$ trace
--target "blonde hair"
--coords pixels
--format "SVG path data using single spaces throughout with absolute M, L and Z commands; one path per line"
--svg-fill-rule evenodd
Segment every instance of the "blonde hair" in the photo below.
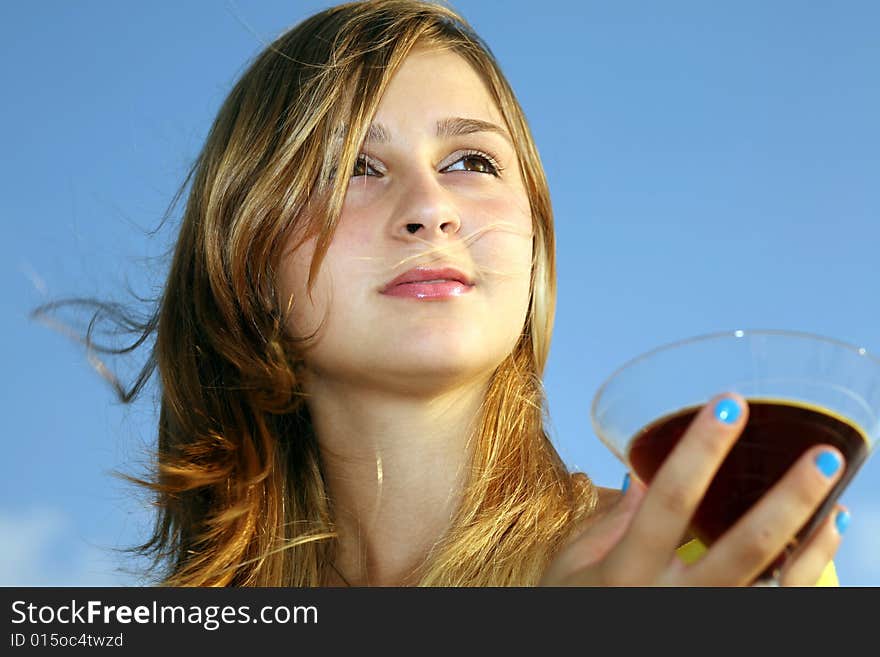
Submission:
M 483 79 L 513 138 L 533 220 L 533 264 L 528 316 L 517 345 L 494 373 L 473 436 L 475 454 L 462 502 L 448 532 L 437 542 L 415 578 L 421 586 L 520 586 L 536 584 L 548 560 L 577 522 L 595 509 L 597 492 L 585 476 L 571 477 L 544 430 L 545 402 L 541 378 L 548 356 L 556 299 L 553 218 L 546 178 L 523 112 L 491 52 L 461 16 L 447 6 L 413 0 L 374 0 L 340 5 L 311 16 L 279 37 L 256 58 L 226 98 L 184 186 L 193 179 L 167 281 L 155 315 L 143 325 L 142 341 L 155 331 L 153 354 L 126 400 L 132 398 L 157 366 L 162 390 L 155 477 L 135 480 L 155 491 L 158 514 L 152 538 L 141 548 L 165 568 L 161 576 L 164 585 L 317 586 L 326 583 L 337 543 L 333 512 L 324 484 L 319 449 L 296 373 L 307 337 L 284 334 L 285 309 L 274 286 L 281 255 L 290 235 L 317 239 L 308 281 L 311 286 L 332 238 L 349 179 L 332 173 L 351 170 L 381 96 L 398 67 L 416 45 L 450 50 L 463 58 Z

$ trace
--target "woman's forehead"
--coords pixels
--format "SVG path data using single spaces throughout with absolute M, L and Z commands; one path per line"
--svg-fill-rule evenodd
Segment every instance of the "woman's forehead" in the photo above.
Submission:
M 492 121 L 470 117 L 456 116 L 447 116 L 438 119 L 434 122 L 426 121 L 425 125 L 436 139 L 442 140 L 464 135 L 486 133 L 499 136 L 513 146 L 513 141 L 508 130 L 504 126 Z M 364 144 L 375 145 L 387 144 L 394 141 L 394 130 L 376 118 L 369 126 L 364 140 Z
M 379 123 L 417 121 L 431 127 L 442 117 L 463 117 L 495 123 L 501 122 L 501 114 L 482 78 L 462 56 L 450 50 L 418 49 L 408 55 L 391 79 L 379 103 L 374 122 Z

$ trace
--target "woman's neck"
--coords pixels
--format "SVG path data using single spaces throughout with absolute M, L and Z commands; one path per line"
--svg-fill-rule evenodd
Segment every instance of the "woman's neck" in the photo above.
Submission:
M 356 586 L 390 586 L 414 584 L 414 574 L 436 542 L 445 534 L 461 501 L 473 454 L 472 436 L 488 384 L 488 380 L 427 396 L 414 396 L 340 386 L 312 379 L 308 387 L 310 416 L 319 442 L 325 482 L 333 506 L 339 537 L 335 565 L 343 582 Z

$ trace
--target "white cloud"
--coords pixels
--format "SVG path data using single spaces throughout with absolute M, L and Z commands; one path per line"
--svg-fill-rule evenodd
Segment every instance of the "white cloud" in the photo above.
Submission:
M 22 511 L 0 510 L 0 586 L 138 586 L 131 575 L 119 571 L 119 566 L 124 560 L 112 549 L 90 544 L 80 536 L 67 516 L 57 509 L 43 507 Z

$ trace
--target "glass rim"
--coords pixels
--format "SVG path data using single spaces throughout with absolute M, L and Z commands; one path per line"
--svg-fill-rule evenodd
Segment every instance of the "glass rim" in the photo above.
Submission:
M 835 338 L 803 331 L 784 329 L 762 329 L 737 329 L 721 331 L 693 336 L 657 346 L 626 361 L 605 378 L 595 394 L 591 405 L 590 416 L 595 421 L 598 404 L 609 384 L 622 372 L 639 362 L 647 359 L 661 352 L 673 349 L 691 343 L 706 341 L 726 337 L 742 338 L 748 335 L 759 335 L 792 336 L 827 343 L 853 352 L 860 357 L 867 358 L 871 361 L 880 369 L 880 358 L 866 349 Z

